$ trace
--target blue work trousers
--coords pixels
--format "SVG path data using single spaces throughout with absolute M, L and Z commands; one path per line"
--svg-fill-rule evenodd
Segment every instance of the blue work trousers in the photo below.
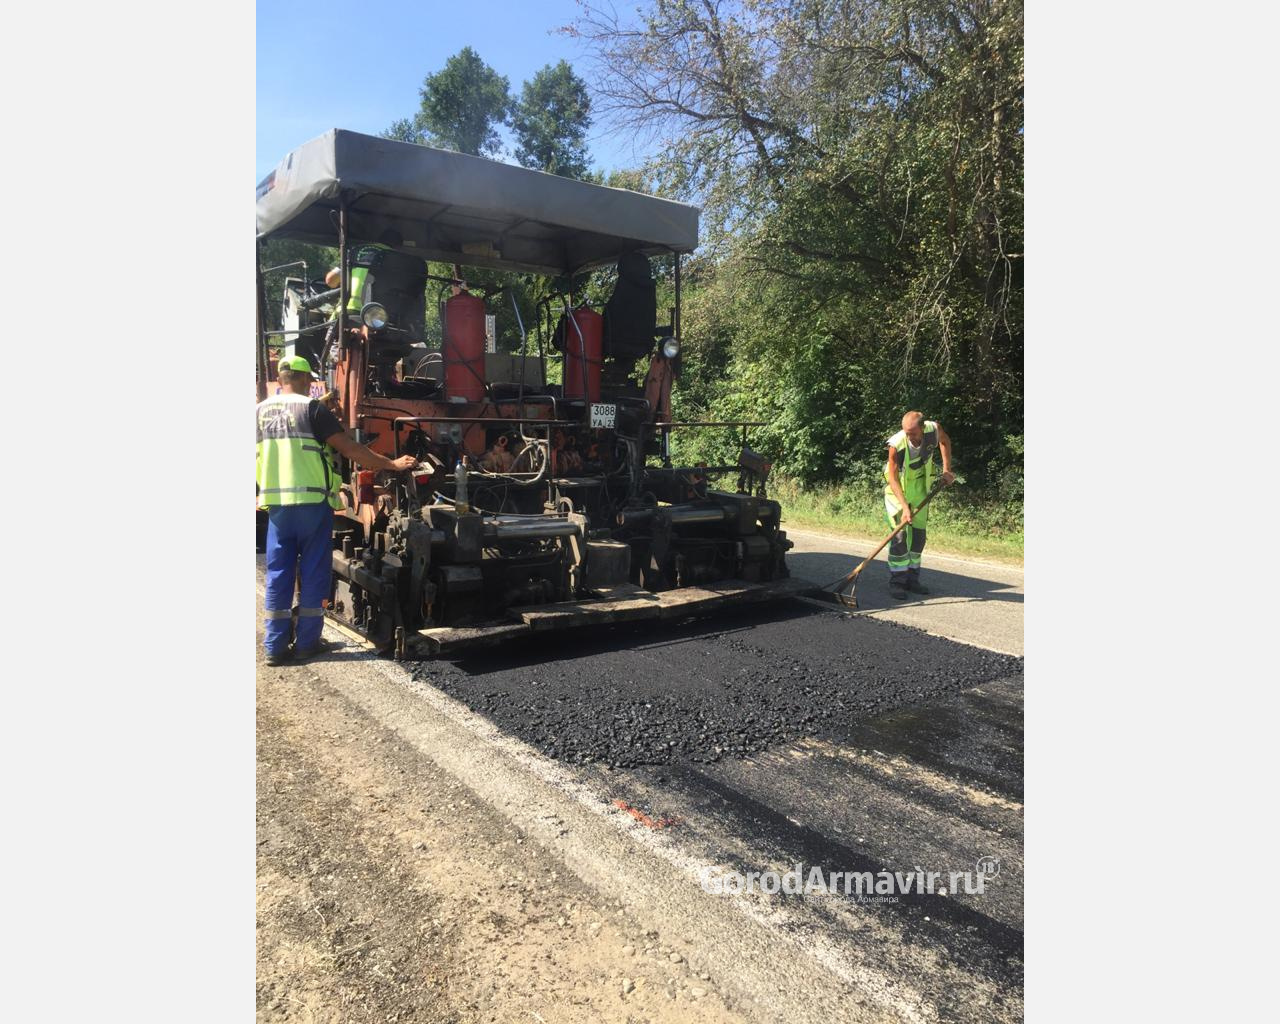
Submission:
M 290 641 L 291 615 L 296 580 L 300 578 L 299 597 L 299 614 L 295 642 L 295 650 L 304 654 L 319 645 L 323 624 L 323 602 L 331 595 L 333 511 L 326 501 L 312 504 L 271 507 L 268 511 L 269 518 L 266 545 L 265 648 L 269 654 L 283 654 Z

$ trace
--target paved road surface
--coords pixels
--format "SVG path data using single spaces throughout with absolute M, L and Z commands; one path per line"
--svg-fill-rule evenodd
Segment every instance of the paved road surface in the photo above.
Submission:
M 526 741 L 498 709 L 519 701 L 554 670 L 563 696 L 592 664 L 655 694 L 686 677 L 728 687 L 742 662 L 759 662 L 765 679 L 790 680 L 791 670 L 835 657 L 813 649 L 812 636 L 874 637 L 878 627 L 908 662 L 916 649 L 945 658 L 943 642 L 874 623 L 884 617 L 966 643 L 1021 653 L 1020 571 L 926 556 L 938 593 L 927 602 L 892 608 L 879 572 L 859 587 L 862 622 L 798 603 L 772 627 L 717 617 L 684 626 L 676 641 L 621 632 L 613 650 L 541 651 L 542 657 L 404 666 L 374 658 L 353 644 L 312 665 L 259 670 L 260 744 L 260 875 L 276 899 L 260 897 L 259 1019 L 571 1020 L 1014 1021 L 1022 1013 L 1022 693 L 1020 665 L 972 660 L 962 684 L 940 672 L 923 690 L 885 688 L 882 708 L 853 710 L 838 722 L 743 757 L 618 768 L 551 757 Z M 701 880 L 793 866 L 847 872 L 972 871 L 980 858 L 1000 868 L 981 893 L 908 893 L 886 903 L 841 896 L 706 892 Z M 796 530 L 795 573 L 822 581 L 846 573 L 859 543 Z M 449 897 L 448 878 L 461 879 L 468 901 L 450 917 L 430 910 L 432 885 Z M 517 887 L 467 885 L 481 867 L 504 869 L 524 877 Z M 844 655 L 853 674 L 883 685 L 881 668 L 865 665 L 852 641 Z M 984 665 L 1001 666 L 1002 674 L 981 679 Z
M 889 596 L 887 561 L 884 552 L 863 573 L 857 589 L 860 613 L 913 626 L 959 641 L 1017 655 L 1023 654 L 1023 572 L 1021 568 L 934 554 L 926 546 L 921 579 L 933 592 L 926 598 L 900 603 Z M 875 544 L 783 524 L 796 547 L 787 557 L 794 575 L 825 583 L 842 578 L 875 548 Z

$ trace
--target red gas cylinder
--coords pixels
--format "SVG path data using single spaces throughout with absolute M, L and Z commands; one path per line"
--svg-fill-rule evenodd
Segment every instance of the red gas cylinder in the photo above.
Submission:
M 449 299 L 445 304 L 445 319 L 443 349 L 446 394 L 450 399 L 477 402 L 483 399 L 485 394 L 484 363 L 485 335 L 485 307 L 482 299 L 463 291 Z
M 565 350 L 563 395 L 566 400 L 577 399 L 594 403 L 600 401 L 602 361 L 603 316 L 588 306 L 581 306 L 569 314 L 573 321 L 564 325 Z

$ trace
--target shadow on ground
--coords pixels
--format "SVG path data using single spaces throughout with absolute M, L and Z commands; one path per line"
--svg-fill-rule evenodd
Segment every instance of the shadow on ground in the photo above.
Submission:
M 1008 584 L 938 569 L 930 565 L 926 556 L 920 579 L 932 592 L 924 598 L 932 602 L 990 601 L 1023 604 L 1024 596 Z M 789 552 L 786 562 L 793 575 L 813 580 L 820 586 L 832 583 L 854 569 L 861 560 L 845 552 Z M 887 564 L 877 559 L 858 576 L 857 595 L 860 610 L 879 609 L 902 606 L 889 593 Z M 920 601 L 920 597 L 913 595 L 908 601 Z

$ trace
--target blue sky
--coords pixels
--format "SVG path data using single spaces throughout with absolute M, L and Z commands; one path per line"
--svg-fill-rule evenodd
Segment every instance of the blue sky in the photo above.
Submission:
M 329 0 L 257 0 L 257 74 L 256 181 L 261 180 L 288 151 L 334 126 L 374 134 L 417 110 L 422 79 L 441 68 L 450 56 L 469 44 L 485 62 L 509 79 L 513 94 L 542 66 L 565 58 L 590 85 L 590 70 L 580 42 L 553 31 L 571 22 L 579 9 L 573 0 L 471 0 L 461 4 L 433 0 L 373 0 L 339 3 Z M 628 136 L 608 137 L 606 125 L 595 123 L 588 140 L 593 165 L 606 169 L 637 166 L 645 158 Z M 343 60 L 342 74 L 327 73 L 325 66 Z M 339 52 L 338 39 L 345 38 L 345 57 Z

